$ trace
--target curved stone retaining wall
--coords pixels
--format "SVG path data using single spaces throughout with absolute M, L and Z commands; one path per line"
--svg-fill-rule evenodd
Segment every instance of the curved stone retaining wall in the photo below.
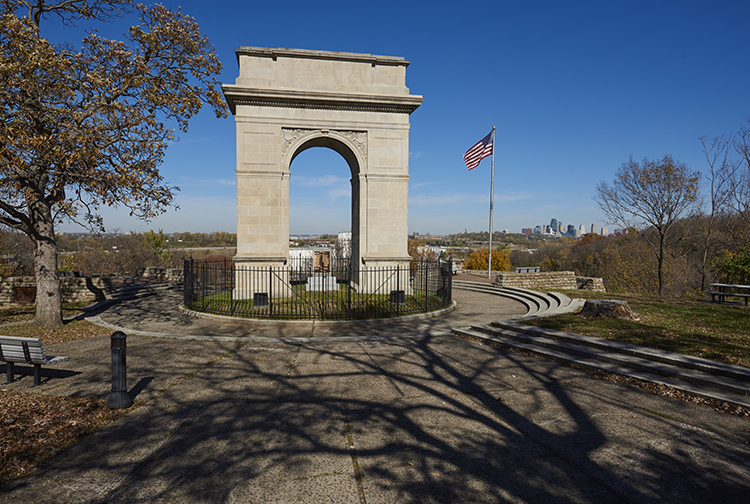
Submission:
M 111 278 L 107 277 L 93 277 L 61 276 L 60 281 L 62 303 L 89 302 L 103 300 L 112 290 Z M 35 277 L 5 277 L 0 280 L 0 304 L 25 303 L 33 303 L 36 286 Z
M 181 268 L 146 267 L 143 271 L 141 277 L 148 278 L 169 281 L 175 281 L 182 282 L 184 279 L 184 270 Z
M 512 287 L 536 290 L 576 290 L 578 289 L 605 292 L 605 288 L 601 278 L 581 277 L 576 277 L 573 271 L 558 271 L 556 272 L 516 273 L 512 272 L 499 272 L 496 277 L 495 284 L 499 287 Z
M 576 277 L 577 288 L 580 290 L 586 290 L 598 292 L 607 292 L 603 282 L 603 278 L 589 277 Z

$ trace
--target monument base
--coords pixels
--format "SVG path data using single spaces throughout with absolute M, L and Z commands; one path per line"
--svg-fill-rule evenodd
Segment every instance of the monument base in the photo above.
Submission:
M 410 266 L 411 260 L 410 256 L 402 257 L 361 257 L 362 269 L 355 260 L 352 283 L 356 291 L 362 293 L 388 293 L 392 291 L 404 291 L 406 296 L 412 296 L 413 290 Z
M 274 298 L 287 297 L 292 296 L 292 289 L 289 276 L 289 270 L 286 265 L 287 261 L 286 257 L 268 256 L 236 256 L 232 258 L 234 263 L 234 287 L 232 295 L 233 299 L 250 299 L 257 300 L 261 299 L 270 300 Z
M 330 274 L 324 273 L 316 273 L 307 279 L 306 288 L 307 291 L 338 291 L 338 284 L 335 277 Z

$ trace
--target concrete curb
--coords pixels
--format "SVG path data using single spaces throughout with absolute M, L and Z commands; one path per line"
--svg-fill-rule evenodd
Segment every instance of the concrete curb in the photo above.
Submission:
M 150 337 L 192 340 L 221 341 L 289 342 L 321 342 L 344 341 L 363 341 L 383 339 L 416 338 L 447 336 L 452 335 L 451 331 L 445 331 L 418 333 L 409 333 L 394 335 L 386 335 L 374 334 L 363 336 L 312 337 L 281 337 L 277 338 L 271 337 L 244 336 L 240 337 L 212 335 L 193 335 L 161 333 L 137 330 L 108 323 L 103 320 L 98 316 L 94 316 L 85 318 L 90 322 L 113 331 L 122 331 L 129 335 L 134 335 Z M 318 321 L 303 321 L 311 324 Z
M 313 322 L 324 327 L 346 324 L 369 325 L 380 325 L 395 322 L 404 322 L 428 319 L 452 312 L 456 307 L 456 303 L 454 299 L 449 307 L 430 312 L 403 316 L 377 319 L 353 320 L 317 320 L 313 319 L 307 320 L 287 320 L 261 319 L 225 316 L 196 311 L 186 308 L 182 305 L 178 306 L 181 312 L 188 314 L 197 318 L 239 321 L 257 322 L 265 324 L 308 324 Z

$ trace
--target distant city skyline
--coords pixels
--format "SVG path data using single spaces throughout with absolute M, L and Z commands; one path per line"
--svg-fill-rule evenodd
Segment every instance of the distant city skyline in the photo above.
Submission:
M 586 224 L 581 224 L 577 227 L 571 223 L 567 225 L 562 221 L 552 217 L 549 224 L 542 224 L 529 228 L 521 228 L 521 234 L 541 234 L 579 237 L 588 233 L 599 234 L 605 236 L 612 234 L 623 233 L 623 228 L 616 228 L 610 233 L 610 228 L 606 226 L 597 227 L 597 223 L 591 223 L 587 229 Z

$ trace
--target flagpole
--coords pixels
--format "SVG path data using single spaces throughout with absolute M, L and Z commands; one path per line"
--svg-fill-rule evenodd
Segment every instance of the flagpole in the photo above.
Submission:
M 492 134 L 492 148 L 491 177 L 490 200 L 489 229 L 489 246 L 488 269 L 488 279 L 491 279 L 492 263 L 492 244 L 493 222 L 493 211 L 494 189 L 494 174 L 495 154 L 494 156 L 495 148 L 495 125 L 493 125 Z

